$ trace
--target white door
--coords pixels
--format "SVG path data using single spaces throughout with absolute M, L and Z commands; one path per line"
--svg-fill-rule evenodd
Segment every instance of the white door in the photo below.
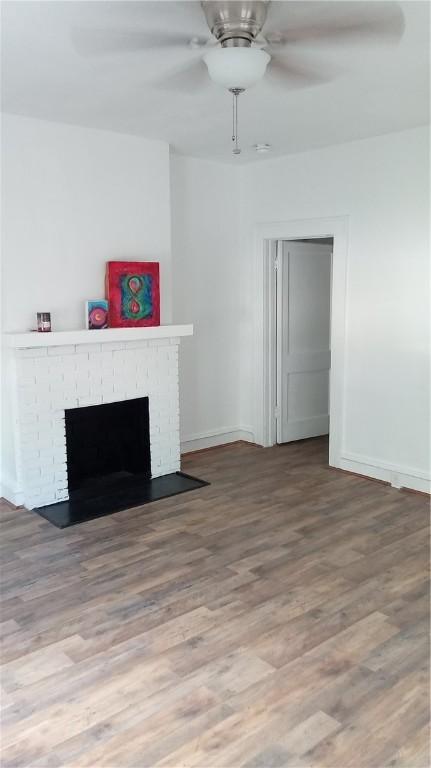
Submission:
M 331 277 L 332 246 L 315 243 L 303 243 L 288 241 L 279 241 L 277 245 L 277 405 L 277 442 L 282 443 L 329 433 L 329 385 L 330 351 Z

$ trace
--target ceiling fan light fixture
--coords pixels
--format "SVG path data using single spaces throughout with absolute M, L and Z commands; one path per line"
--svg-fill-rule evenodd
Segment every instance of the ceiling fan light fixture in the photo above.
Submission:
M 267 65 L 270 60 L 270 55 L 260 48 L 246 47 L 222 47 L 211 50 L 203 57 L 207 66 L 210 78 L 217 84 L 229 90 L 234 89 L 239 89 L 243 90 L 253 86 L 264 76 Z

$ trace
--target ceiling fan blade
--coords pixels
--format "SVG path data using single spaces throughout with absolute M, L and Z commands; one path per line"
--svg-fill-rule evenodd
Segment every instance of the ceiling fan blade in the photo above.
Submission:
M 178 33 L 160 32 L 152 32 L 137 30 L 124 30 L 80 28 L 72 30 L 71 37 L 73 46 L 78 53 L 83 56 L 100 56 L 130 53 L 145 50 L 177 47 L 186 48 L 192 43 L 194 47 L 198 47 L 206 42 L 205 38 Z
M 277 18 L 277 9 L 285 4 L 275 3 L 276 13 L 265 27 L 264 34 L 269 43 L 269 50 L 277 50 L 284 44 L 328 43 L 361 42 L 396 42 L 402 37 L 405 26 L 404 15 L 398 3 L 388 0 L 372 2 L 363 1 L 357 2 L 324 1 L 302 3 L 302 8 L 296 3 L 292 3 L 291 18 L 283 18 L 282 23 L 288 23 L 287 28 L 280 31 L 273 25 Z
M 167 74 L 157 81 L 156 86 L 164 90 L 179 91 L 186 93 L 193 93 L 204 88 L 209 86 L 211 82 L 208 75 L 208 71 L 204 61 L 200 58 L 196 58 L 172 72 Z
M 273 55 L 267 69 L 267 73 L 268 79 L 273 81 L 288 88 L 297 89 L 310 87 L 323 84 L 329 82 L 333 79 L 334 75 L 327 72 L 326 74 L 303 65 L 296 63 L 289 58 Z

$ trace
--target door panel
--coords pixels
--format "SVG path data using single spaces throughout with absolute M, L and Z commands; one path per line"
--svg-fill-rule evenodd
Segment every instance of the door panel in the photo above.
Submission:
M 286 442 L 329 433 L 330 321 L 331 268 L 332 246 L 318 244 L 282 241 L 278 242 L 277 298 L 277 442 Z

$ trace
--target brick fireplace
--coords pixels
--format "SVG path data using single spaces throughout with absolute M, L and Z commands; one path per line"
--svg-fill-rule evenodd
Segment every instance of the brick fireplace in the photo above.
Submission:
M 19 501 L 30 509 L 60 502 L 69 498 L 68 463 L 66 440 L 66 415 L 78 409 L 148 397 L 151 476 L 155 478 L 177 472 L 180 468 L 178 353 L 180 337 L 193 334 L 193 326 L 160 326 L 155 328 L 121 329 L 49 333 L 10 334 L 7 338 L 11 366 L 9 382 L 15 445 L 14 449 Z M 16 493 L 11 501 L 17 503 Z

